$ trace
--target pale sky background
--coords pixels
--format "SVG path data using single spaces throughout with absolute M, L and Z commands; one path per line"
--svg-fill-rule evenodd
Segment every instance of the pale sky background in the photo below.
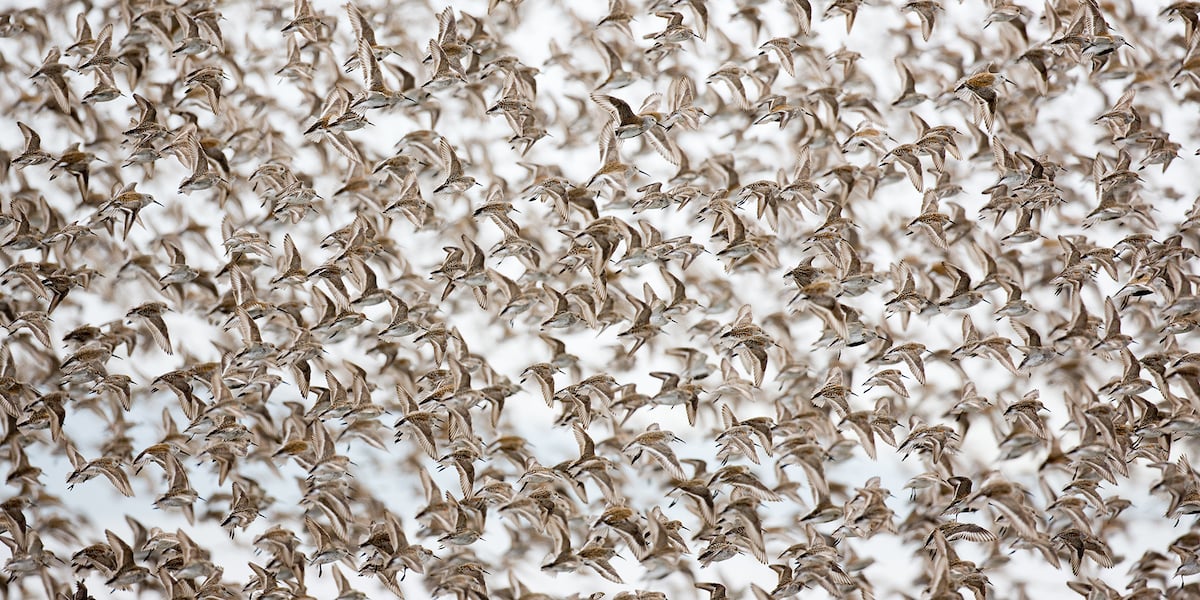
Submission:
M 46 444 L 28 449 L 32 460 L 44 469 L 45 491 L 62 499 L 62 513 L 78 515 L 81 544 L 102 541 L 104 528 L 129 538 L 123 515 L 132 515 L 147 525 L 168 529 L 181 528 L 214 552 L 213 560 L 225 569 L 225 580 L 242 583 L 250 577 L 247 561 L 264 562 L 268 557 L 255 554 L 250 542 L 277 521 L 303 528 L 295 508 L 302 489 L 292 480 L 305 474 L 296 463 L 285 464 L 276 476 L 260 465 L 247 465 L 244 474 L 260 476 L 259 482 L 278 500 L 271 512 L 231 538 L 211 520 L 198 519 L 194 526 L 187 525 L 180 512 L 155 510 L 151 503 L 166 487 L 152 475 L 134 478 L 135 497 L 121 498 L 102 477 L 68 490 L 64 481 L 71 468 L 65 457 L 48 453 Z M 725 323 L 732 321 L 740 304 L 750 304 L 757 318 L 785 309 L 795 287 L 781 279 L 783 272 L 800 262 L 800 240 L 819 224 L 820 216 L 808 214 L 805 222 L 784 224 L 776 235 L 793 243 L 780 243 L 780 268 L 766 273 L 733 273 L 726 277 L 737 294 L 728 312 L 710 315 L 692 314 L 686 322 L 665 327 L 663 339 L 640 351 L 635 370 L 618 375 L 618 381 L 637 383 L 641 392 L 654 393 L 659 382 L 648 375 L 651 371 L 677 368 L 677 362 L 663 352 L 671 346 L 689 344 L 700 347 L 707 342 L 691 338 L 687 325 L 706 317 Z M 888 32 L 899 25 L 916 26 L 915 16 L 897 11 L 897 2 L 879 2 L 862 7 L 852 33 L 847 34 L 841 17 L 823 21 L 818 17 L 828 2 L 814 1 L 813 41 L 831 52 L 843 46 L 863 53 L 859 66 L 876 85 L 875 103 L 884 113 L 884 126 L 895 140 L 910 141 L 916 136 L 906 112 L 887 106 L 900 90 L 891 58 L 905 49 L 897 37 Z M 1118 588 L 1124 587 L 1129 567 L 1147 548 L 1164 552 L 1169 543 L 1194 525 L 1189 518 L 1179 523 L 1164 518 L 1164 498 L 1149 495 L 1148 489 L 1158 473 L 1140 464 L 1131 468 L 1131 477 L 1119 487 L 1101 486 L 1104 495 L 1120 495 L 1134 503 L 1123 515 L 1128 531 L 1109 537 L 1115 554 L 1124 559 L 1113 569 L 1101 570 L 1089 562 L 1079 578 L 1098 577 Z M 1156 167 L 1139 172 L 1145 181 L 1143 196 L 1152 198 L 1161 232 L 1182 220 L 1198 190 L 1190 175 L 1200 166 L 1193 154 L 1197 146 L 1195 111 L 1155 88 L 1138 95 L 1138 103 L 1160 108 L 1164 127 L 1183 148 L 1180 157 L 1164 175 Z M 572 27 L 559 4 L 569 4 L 585 23 L 594 23 L 607 12 L 601 2 L 556 3 L 543 0 L 524 0 L 519 10 L 523 22 L 503 39 L 524 64 L 541 66 L 548 55 L 547 44 L 553 38 L 562 48 L 574 48 L 578 62 L 596 70 L 604 70 L 592 44 L 568 39 Z M 174 158 L 160 160 L 153 180 L 138 184 L 165 206 L 149 207 L 143 214 L 145 226 L 135 226 L 129 237 L 129 247 L 150 253 L 157 252 L 156 237 L 182 225 L 181 215 L 209 226 L 209 240 L 219 249 L 221 216 L 207 191 L 184 196 L 175 192 L 176 183 L 187 175 Z M 526 365 L 549 359 L 547 347 L 536 339 L 536 326 L 519 324 L 513 329 L 489 320 L 465 292 L 453 300 L 461 310 L 446 318 L 460 329 L 473 352 L 481 354 L 499 372 L 517 381 Z M 1094 156 L 1098 146 L 1092 141 L 1108 138 L 1106 129 L 1093 121 L 1124 91 L 1123 82 L 1107 82 L 1098 89 L 1083 86 L 1043 103 L 1034 131 L 1051 149 L 1067 138 L 1078 155 Z M 707 156 L 736 150 L 744 169 L 741 183 L 774 178 L 778 169 L 791 170 L 796 151 L 774 125 L 752 126 L 745 141 L 736 148 L 723 135 L 731 123 L 713 120 L 712 126 L 678 134 L 678 140 L 696 163 Z M 524 172 L 503 140 L 511 134 L 500 116 L 483 122 L 454 118 L 462 103 L 449 92 L 438 92 L 444 111 L 437 129 L 458 147 L 468 173 L 484 179 L 481 163 L 491 161 L 497 175 L 507 178 L 514 191 L 524 187 Z M 570 592 L 605 591 L 609 598 L 620 591 L 642 589 L 666 591 L 672 598 L 702 597 L 682 575 L 659 581 L 646 581 L 638 561 L 626 551 L 613 563 L 627 583 L 615 585 L 582 568 L 578 574 L 550 576 L 537 568 L 546 559 L 532 551 L 512 567 L 530 590 L 565 595 Z M 415 513 L 422 501 L 419 479 L 400 464 L 397 449 L 385 453 L 358 443 L 350 448 L 338 447 L 354 460 L 357 479 L 404 519 L 410 537 L 441 554 L 434 539 L 415 539 Z M 895 259 L 928 251 L 926 241 L 899 235 L 904 223 L 918 213 L 922 197 L 904 180 L 881 187 L 869 206 L 859 205 L 853 217 L 868 231 L 880 224 L 895 223 L 895 245 L 863 243 L 871 252 L 863 257 L 882 271 Z M 525 385 L 523 391 L 508 400 L 501 431 L 532 439 L 539 463 L 549 465 L 573 458 L 577 452 L 571 430 L 552 426 L 558 409 L 547 409 L 535 385 Z M 116 265 L 93 265 L 109 276 L 88 292 L 77 291 L 54 315 L 52 339 L 61 339 L 63 333 L 84 322 L 98 323 L 121 318 L 130 307 L 158 298 L 149 290 L 116 281 Z M 879 598 L 894 598 L 904 593 L 917 597 L 923 587 L 912 582 L 916 575 L 918 544 L 906 543 L 896 536 L 882 533 L 869 540 L 848 539 L 844 542 L 857 556 L 876 560 L 864 572 Z M 877 460 L 871 461 L 858 449 L 849 460 L 827 466 L 828 479 L 846 484 L 851 490 L 875 476 L 893 493 L 888 503 L 901 522 L 909 511 L 906 483 L 924 470 L 916 455 L 904 460 L 889 446 L 881 443 Z M 1064 583 L 1073 579 L 1068 568 L 1052 569 L 1037 554 L 1017 549 L 1008 564 L 989 569 L 995 599 L 1016 597 L 1014 584 L 1023 584 L 1031 598 L 1071 597 Z M 811 364 L 811 372 L 821 379 L 832 360 L 854 367 L 853 384 L 859 395 L 851 401 L 857 409 L 868 409 L 882 393 L 881 388 L 865 392 L 860 385 L 873 369 L 862 363 L 870 353 L 869 346 L 840 351 L 810 346 L 820 335 L 819 323 L 807 317 L 794 325 L 790 351 Z M 657 407 L 639 412 L 627 425 L 636 431 L 656 422 L 686 439 L 676 450 L 678 456 L 707 459 L 711 470 L 719 466 L 712 431 L 721 425 L 717 410 L 704 411 L 695 428 L 689 428 L 682 408 Z M 966 437 L 959 465 L 973 466 L 975 472 L 994 467 L 1013 480 L 1024 483 L 1037 497 L 1035 506 L 1045 506 L 1045 498 L 1037 483 L 1037 467 L 1044 453 L 1017 460 L 998 462 L 996 441 L 979 421 Z M 248 41 L 261 48 L 275 48 L 273 64 L 262 69 L 269 73 L 286 61 L 283 39 L 265 12 L 254 10 L 250 3 L 239 2 L 222 5 L 224 35 L 230 46 L 244 47 Z M 595 146 L 575 142 L 568 131 L 569 123 L 562 119 L 549 126 L 551 136 L 536 144 L 525 160 L 559 164 L 569 179 L 583 183 L 599 166 Z M 955 31 L 960 28 L 977 33 L 988 11 L 983 2 L 947 2 L 931 41 L 921 42 L 908 59 L 916 70 L 936 64 L 935 48 L 967 48 Z M 186 348 L 201 360 L 219 360 L 218 350 L 207 344 L 213 338 L 236 344 L 237 337 L 204 320 L 201 312 L 173 312 L 166 317 L 178 349 Z M 769 590 L 775 583 L 775 574 L 747 554 L 698 570 L 697 581 L 726 581 L 734 598 L 748 598 L 750 582 Z M 405 219 L 397 219 L 390 232 L 417 273 L 427 274 L 442 262 L 442 245 L 457 242 L 457 235 L 448 236 L 436 231 L 415 232 Z M 327 200 L 321 214 L 286 230 L 296 239 L 310 269 L 329 255 L 314 243 L 351 220 L 347 211 Z M 308 124 L 307 107 L 294 108 L 300 96 L 288 81 L 255 74 L 246 79 L 260 93 L 277 96 L 290 110 L 280 110 L 272 119 L 277 127 L 291 134 L 290 143 L 302 144 L 300 134 Z M 923 390 L 910 379 L 913 411 L 927 421 L 941 421 L 957 382 L 949 368 L 929 362 L 929 386 Z M 399 113 L 383 114 L 377 111 L 369 115 L 373 127 L 352 134 L 352 138 L 381 155 L 391 154 L 391 145 L 408 132 L 428 126 L 421 116 L 418 123 Z M 583 361 L 585 376 L 607 369 L 620 326 L 598 335 L 586 330 L 561 336 Z M 181 352 L 170 358 L 161 354 L 146 340 L 137 355 L 108 363 L 111 372 L 127 372 L 143 388 L 159 374 L 180 366 Z M 556 102 L 569 114 L 567 96 L 587 97 L 591 84 L 571 79 L 560 67 L 543 67 L 538 77 L 539 106 L 551 113 Z M 953 348 L 959 342 L 959 314 L 944 314 L 924 322 L 917 316 L 903 333 L 904 341 L 921 341 L 931 348 Z M 724 86 L 705 86 L 703 75 L 722 66 L 713 35 L 706 44 L 686 43 L 684 56 L 700 89 L 699 104 L 712 106 L 712 93 L 730 99 Z M 170 393 L 140 396 L 143 405 L 127 418 L 139 424 L 132 431 L 136 451 L 159 439 L 161 408 L 176 404 Z M 698 242 L 707 242 L 711 223 L 693 220 L 694 206 L 680 213 L 673 210 L 642 213 L 636 217 L 651 220 L 667 237 L 689 234 Z M 995 174 L 978 162 L 970 167 L 961 161 L 956 167 L 965 193 L 954 199 L 971 215 L 987 200 L 981 191 L 995 180 Z M 482 562 L 500 565 L 509 551 L 506 519 L 491 511 L 482 541 L 471 546 Z M 997 391 L 1008 387 L 1014 376 L 979 358 L 963 363 L 983 395 L 994 398 Z M 1026 390 L 1040 387 L 1053 429 L 1058 432 L 1067 421 L 1061 398 L 1061 387 L 1040 374 L 1021 383 Z M 55 153 L 77 138 L 69 132 L 53 127 L 50 120 L 21 107 L 13 115 L 41 132 L 44 147 Z M 678 506 L 666 507 L 661 486 L 637 486 L 637 475 L 624 490 L 633 505 L 648 507 L 660 502 L 671 517 L 694 521 L 681 500 Z M 67 430 L 87 457 L 96 454 L 95 441 L 105 432 L 105 424 L 82 412 L 80 418 L 67 420 Z M 430 32 L 411 35 L 420 41 L 434 35 L 433 9 L 387 10 L 379 2 L 374 6 L 361 2 L 364 12 L 412 22 Z M 956 101 L 941 109 L 928 102 L 914 109 L 928 121 L 956 124 L 962 132 L 971 115 L 968 107 Z M 736 40 L 748 40 L 749 28 L 744 22 L 729 19 L 733 3 L 716 0 L 710 3 L 711 23 Z M 351 33 L 340 2 L 314 2 L 315 7 L 338 20 L 334 52 L 339 61 L 347 57 Z M 792 20 L 783 16 L 779 3 L 765 2 L 760 8 L 766 18 L 759 42 L 793 32 Z M 359 341 L 325 345 L 331 358 L 350 360 L 370 370 L 382 361 L 368 355 Z M 761 510 L 766 526 L 787 528 L 810 507 L 784 502 Z M 886 281 L 851 303 L 874 321 L 882 318 L 882 305 L 891 293 L 891 283 Z M 650 175 L 638 180 L 635 185 L 669 178 L 676 169 L 651 151 L 643 152 L 636 164 Z M 41 58 L 10 39 L 0 39 L 0 51 L 10 63 L 31 63 L 15 69 L 15 73 L 32 72 Z M 1103 314 L 1103 294 L 1113 294 L 1121 285 L 1101 274 L 1084 299 L 1092 315 Z M 982 304 L 969 311 L 977 327 L 1017 338 L 1007 321 L 995 322 L 991 306 Z M 669 293 L 654 267 L 645 267 L 624 279 L 626 290 L 638 291 L 641 281 L 649 281 L 660 296 Z M 123 126 L 135 111 L 129 95 L 100 107 L 115 126 Z M 1164 38 L 1181 30 L 1182 26 L 1156 16 L 1163 2 L 1138 3 L 1138 11 L 1160 26 L 1157 34 Z M 654 87 L 643 81 L 613 93 L 636 107 L 652 91 L 665 92 L 665 80 Z M 514 216 L 522 224 L 544 222 L 550 207 L 513 197 L 522 213 Z M 200 467 L 192 470 L 192 485 L 206 498 L 218 491 L 215 475 Z M 339 172 L 315 173 L 314 188 L 326 199 L 341 185 Z M 1087 230 L 1094 242 L 1111 244 L 1129 232 L 1110 224 Z M 199 268 L 217 269 L 225 257 L 201 252 L 198 247 L 188 249 L 189 263 Z M 335 594 L 331 578 L 317 578 L 313 568 L 309 573 L 310 593 L 319 598 L 332 598 Z M 645 14 L 631 24 L 638 43 L 649 45 L 640 37 L 661 27 L 662 20 Z M 688 272 L 722 274 L 725 265 L 711 253 L 701 256 Z M 93 575 L 86 580 L 96 598 L 135 598 L 132 592 L 109 593 L 101 577 Z M 409 599 L 428 598 L 421 576 L 411 572 L 402 586 Z M 376 598 L 390 597 L 370 578 L 358 578 L 344 567 L 354 586 Z M 738 407 L 739 418 L 775 414 L 769 400 Z M 457 479 L 452 469 L 437 473 L 429 460 L 425 461 L 443 489 L 458 493 Z M 10 102 L 16 94 L 32 90 L 33 84 L 16 76 L 8 89 L 0 93 L 0 101 Z M 1048 216 L 1042 232 L 1051 237 L 1081 231 Z M 0 129 L 10 134 L 3 148 L 18 153 L 20 138 L 14 121 L 0 121 Z M 1095 389 L 1122 370 L 1118 356 L 1096 370 L 1104 375 L 1092 384 Z M 1064 182 L 1090 198 L 1092 184 L 1079 173 L 1067 173 Z M 1122 52 L 1143 53 L 1164 46 L 1162 39 L 1139 39 Z M 1037 305 L 1054 308 L 1061 300 L 1045 289 L 1026 294 Z M 368 309 L 369 326 L 378 329 L 389 320 L 386 304 Z M 983 561 L 984 545 L 961 543 L 955 547 L 965 559 Z M 300 150 L 291 164 L 296 171 L 308 171 L 316 162 L 310 150 Z M 485 250 L 500 239 L 495 227 L 481 224 L 478 244 Z M 299 399 L 299 392 L 285 374 L 285 383 L 276 393 L 272 402 Z M 486 2 L 453 2 L 454 10 L 480 15 L 486 12 Z M 67 179 L 57 185 L 64 195 L 49 201 L 61 208 L 69 204 L 74 183 Z M 449 219 L 468 210 L 466 201 L 440 205 L 439 210 Z M 490 265 L 513 277 L 520 275 L 521 265 L 511 259 Z M 1032 73 L 1025 67 L 1005 67 L 1005 75 L 1019 82 L 1028 81 Z M 773 560 L 792 538 L 778 535 L 767 548 Z M 378 402 L 391 401 L 392 385 L 386 378 L 374 395 Z M 504 587 L 506 570 L 498 568 L 488 579 L 492 590 Z M 53 44 L 69 46 L 73 31 L 53 30 Z M 266 232 L 278 252 L 282 245 L 284 226 Z M 604 506 L 595 502 L 600 493 L 589 487 L 593 502 L 585 511 L 593 519 Z M 405 55 L 397 61 L 410 70 L 418 69 L 419 56 Z M 774 393 L 777 361 L 768 370 L 764 387 Z M 872 162 L 870 154 L 856 151 L 847 157 L 858 165 Z M 1065 216 L 1082 217 L 1090 205 L 1069 205 Z M 771 459 L 764 456 L 763 466 L 754 469 L 772 482 Z M 79 94 L 87 91 L 91 77 L 73 77 Z M 435 172 L 421 182 L 428 198 L 438 176 Z M 473 207 L 482 202 L 484 187 L 467 193 Z M 1030 38 L 1045 38 L 1043 25 L 1030 23 Z M 598 440 L 608 435 L 607 425 L 593 425 L 592 436 Z M 991 43 L 997 35 L 994 26 L 977 35 Z M 974 143 L 964 135 L 959 144 L 969 154 Z M 823 598 L 821 590 L 806 590 L 800 597 Z M 25 171 L 31 179 L 44 175 L 44 167 Z M 53 549 L 68 561 L 71 550 L 56 545 Z M 253 171 L 253 164 L 235 167 L 244 176 Z M 1064 432 L 1064 448 L 1075 438 L 1076 432 Z M 705 543 L 689 541 L 694 557 Z M 614 213 L 633 222 L 630 211 L 619 210 Z M 398 415 L 384 416 L 382 421 L 388 428 Z M 736 358 L 734 363 L 744 377 L 751 377 Z M 944 91 L 928 86 L 923 91 L 932 96 Z M 1023 252 L 1059 251 L 1031 246 Z M 894 331 L 901 332 L 897 317 L 889 321 Z M 248 213 L 260 210 L 253 202 L 245 203 Z M 90 211 L 76 210 L 74 217 L 84 219 Z M 804 479 L 799 469 L 788 471 L 793 478 Z M 1067 483 L 1066 479 L 1050 483 L 1057 490 Z M 971 263 L 973 277 L 980 275 L 978 263 Z M 897 439 L 903 439 L 908 429 L 896 429 Z M 197 514 L 205 511 L 205 502 L 196 503 Z M 1191 450 L 1182 441 L 1174 452 Z M 314 385 L 322 380 L 318 369 L 314 370 Z M 286 19 L 292 8 L 280 3 Z M 1171 189 L 1179 191 L 1182 199 L 1172 199 Z M 717 244 L 705 243 L 711 252 L 720 249 Z M 35 260 L 36 253 L 24 253 L 25 260 Z M 1010 403 L 1019 397 L 1009 394 L 1002 398 Z M 748 162 L 753 157 L 762 163 L 757 168 Z M 1027 3 L 1036 12 L 1043 10 L 1039 4 Z M 98 18 L 92 17 L 93 30 L 99 30 Z M 1044 321 L 1037 321 L 1044 331 L 1049 329 Z M 825 525 L 821 531 L 831 531 L 835 525 Z M 1153 390 L 1146 397 L 1160 399 Z M 176 420 L 184 425 L 176 406 Z M 440 10 L 446 3 L 438 2 L 434 8 Z M 801 494 L 809 498 L 807 484 Z M 635 145 L 625 144 L 631 154 Z

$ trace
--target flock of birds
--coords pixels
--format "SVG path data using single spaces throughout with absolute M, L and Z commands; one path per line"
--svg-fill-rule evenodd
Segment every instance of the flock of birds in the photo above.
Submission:
M 1200 2 L 952 0 L 610 0 L 607 6 L 522 0 L 443 6 L 424 1 L 279 6 L 209 0 L 51 0 L 48 5 L 0 12 L 0 68 L 5 138 L 0 144 L 0 462 L 7 481 L 0 510 L 1 597 L 305 598 L 614 599 L 843 597 L 1156 599 L 1200 597 L 1200 474 L 1187 460 L 1200 429 L 1199 202 L 1192 176 L 1200 86 Z

